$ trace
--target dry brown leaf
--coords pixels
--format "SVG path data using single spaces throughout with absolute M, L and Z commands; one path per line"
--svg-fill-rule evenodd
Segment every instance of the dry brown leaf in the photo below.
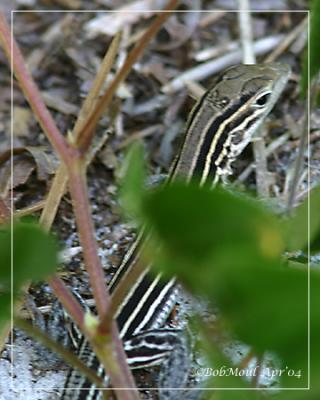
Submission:
M 104 165 L 109 169 L 111 169 L 113 170 L 117 168 L 119 162 L 114 152 L 110 146 L 106 146 L 106 147 L 102 149 L 99 153 L 99 158 Z
M 14 136 L 18 137 L 21 136 L 28 136 L 29 127 L 32 119 L 32 113 L 30 109 L 23 107 L 16 106 L 13 110 L 13 132 Z
M 1 225 L 5 223 L 10 221 L 11 214 L 10 209 L 10 204 L 7 204 L 7 202 L 0 198 L 0 223 Z
M 37 171 L 37 176 L 39 180 L 47 180 L 50 175 L 54 174 L 58 166 L 58 162 L 56 158 L 53 153 L 48 153 L 46 147 L 35 147 L 29 146 L 24 148 L 30 153 L 34 159 L 36 163 Z
M 19 159 L 15 160 L 13 169 L 12 178 L 12 189 L 17 187 L 26 183 L 31 174 L 35 168 L 35 164 L 32 160 L 22 156 L 19 156 Z
M 61 98 L 61 96 L 57 95 L 52 92 L 46 91 L 47 92 L 42 92 L 42 95 L 45 101 L 46 105 L 50 108 L 60 112 L 60 113 L 68 115 L 72 115 L 77 116 L 79 111 L 79 107 Z
M 166 0 L 138 0 L 124 6 L 113 12 L 109 12 L 101 16 L 101 15 L 91 20 L 85 25 L 85 29 L 89 38 L 93 38 L 100 34 L 112 36 L 123 29 L 126 26 L 136 23 L 143 18 L 148 18 L 155 14 L 155 10 L 162 9 L 166 4 Z
M 41 181 L 48 180 L 49 176 L 53 174 L 57 167 L 57 161 L 54 155 L 46 152 L 45 147 L 33 147 L 31 146 L 27 147 L 13 148 L 13 160 L 12 183 L 12 189 L 27 182 L 28 178 L 35 169 L 37 170 L 37 178 Z M 11 154 L 10 150 L 5 150 L 0 156 L 0 195 L 5 199 L 11 187 Z
M 196 12 L 190 12 L 181 15 L 179 20 L 177 15 L 174 14 L 167 22 L 165 26 L 166 30 L 170 37 L 170 40 L 165 43 L 158 44 L 153 46 L 153 48 L 159 50 L 163 51 L 172 50 L 180 47 L 191 38 L 195 31 L 199 23 L 200 17 L 200 13 Z M 190 1 L 184 1 L 190 10 L 196 10 L 201 8 L 201 3 L 197 0 L 192 0 L 192 2 Z
M 11 189 L 26 183 L 32 172 L 35 168 L 34 162 L 31 160 L 24 157 L 19 156 L 20 158 L 14 162 L 14 166 L 11 177 L 11 166 L 9 162 L 7 162 L 1 167 L 0 172 L 0 195 L 3 199 L 7 198 Z
M 81 7 L 81 2 L 78 0 L 55 0 L 54 2 L 59 6 L 61 6 L 71 10 L 76 9 L 82 8 Z

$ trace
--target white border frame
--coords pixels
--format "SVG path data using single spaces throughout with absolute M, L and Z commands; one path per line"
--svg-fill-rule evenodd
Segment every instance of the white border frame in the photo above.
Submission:
M 272 392 L 287 391 L 303 391 L 311 389 L 310 382 L 311 378 L 310 375 L 310 351 L 311 347 L 310 332 L 310 327 L 311 323 L 310 318 L 310 251 L 310 191 L 311 189 L 310 182 L 310 94 L 308 90 L 307 95 L 307 122 L 308 136 L 307 147 L 308 163 L 307 170 L 308 192 L 307 200 L 308 206 L 308 210 L 307 214 L 308 222 L 307 234 L 308 238 L 308 308 L 308 317 L 307 321 L 308 327 L 308 341 L 307 345 L 308 351 L 307 361 L 308 367 L 308 386 L 295 388 L 223 388 L 225 387 L 200 388 L 201 391 L 235 391 L 268 391 Z M 11 91 L 11 122 L 10 126 L 11 130 L 11 187 L 13 187 L 13 93 L 13 20 L 14 14 L 29 13 L 102 13 L 129 12 L 124 9 L 122 10 L 53 10 L 35 9 L 33 10 L 12 10 L 10 19 L 11 25 Z M 308 50 L 308 88 L 310 88 L 310 10 L 248 10 L 252 13 L 306 13 L 308 17 L 308 42 L 307 46 Z M 11 306 L 11 333 L 14 327 L 13 322 L 14 302 L 13 295 L 13 250 L 14 246 L 13 241 L 13 213 L 11 213 Z M 174 13 L 190 13 L 192 12 L 205 13 L 219 12 L 238 13 L 244 10 L 234 10 L 212 9 L 214 10 L 175 10 Z M 14 341 L 12 335 L 10 340 L 11 349 L 10 353 L 11 359 L 11 383 L 13 387 L 14 373 Z M 199 388 L 161 388 L 167 390 L 180 391 L 185 389 L 190 390 L 199 390 Z M 150 388 L 138 388 L 139 390 L 158 391 L 160 388 Z M 147 10 L 155 13 L 170 12 L 162 10 Z M 65 388 L 54 387 L 49 391 L 62 390 Z M 112 388 L 119 390 L 132 390 L 132 388 Z M 42 388 L 37 387 L 37 390 L 44 390 L 48 391 L 48 387 Z M 13 197 L 11 197 L 11 210 L 13 210 Z M 77 388 L 68 388 L 68 390 L 80 390 Z M 80 389 L 81 390 L 89 392 L 89 389 Z M 138 11 L 130 10 L 130 12 L 142 12 Z

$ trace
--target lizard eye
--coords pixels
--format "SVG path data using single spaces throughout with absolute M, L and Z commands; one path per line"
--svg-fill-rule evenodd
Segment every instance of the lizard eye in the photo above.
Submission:
M 260 107 L 264 107 L 267 103 L 271 95 L 271 93 L 269 92 L 267 93 L 266 93 L 257 98 L 255 102 L 255 106 Z

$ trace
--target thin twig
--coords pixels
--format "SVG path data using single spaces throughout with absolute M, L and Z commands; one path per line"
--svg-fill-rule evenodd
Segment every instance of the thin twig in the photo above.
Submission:
M 185 81 L 197 81 L 206 79 L 229 66 L 239 63 L 241 61 L 242 53 L 241 49 L 235 51 L 211 61 L 199 65 L 183 73 L 162 87 L 162 92 L 167 93 L 175 92 L 185 87 Z M 254 41 L 254 51 L 256 55 L 263 55 L 275 47 L 282 39 L 284 35 L 275 35 Z
M 253 49 L 253 41 L 252 26 L 252 22 L 250 12 L 250 5 L 249 0 L 238 0 L 239 8 L 238 16 L 238 20 L 240 31 L 240 36 L 243 55 L 242 57 L 245 64 L 255 64 L 256 61 Z
M 306 110 L 303 123 L 303 127 L 298 151 L 298 155 L 296 160 L 294 174 L 291 186 L 290 185 L 287 207 L 287 213 L 290 214 L 294 205 L 295 201 L 296 193 L 297 188 L 300 177 L 300 173 L 303 165 L 304 159 L 304 154 L 308 143 L 309 133 L 309 118 L 310 108 L 313 108 L 316 102 L 316 98 L 318 93 L 317 88 L 319 78 L 319 74 L 313 81 L 310 88 L 307 92 L 306 103 Z M 308 148 L 308 161 L 309 159 L 309 150 Z
M 297 26 L 286 36 L 284 38 L 274 50 L 265 58 L 264 62 L 267 63 L 272 62 L 278 58 L 280 54 L 282 54 L 295 39 L 300 34 L 305 30 L 308 22 L 308 16 L 303 19 L 301 23 Z
M 127 137 L 117 145 L 116 146 L 116 150 L 120 150 L 130 145 L 134 142 L 138 140 L 142 140 L 144 138 L 152 135 L 156 132 L 160 130 L 164 126 L 161 124 L 156 124 L 154 125 L 141 130 L 134 131 L 131 135 Z
M 75 141 L 78 139 L 80 131 L 89 115 L 93 110 L 97 103 L 101 87 L 111 69 L 119 47 L 120 35 L 117 35 L 113 40 L 104 57 L 100 68 L 94 80 L 91 88 L 82 106 L 73 130 L 72 136 Z M 45 206 L 40 217 L 40 222 L 46 230 L 50 230 L 52 224 L 62 197 L 66 190 L 67 178 L 67 172 L 65 166 L 61 164 L 56 173 L 46 200 Z
M 32 325 L 30 323 L 23 319 L 16 317 L 14 320 L 16 326 L 27 333 L 34 338 L 36 338 L 40 341 L 46 346 L 52 350 L 56 353 L 60 354 L 63 359 L 70 365 L 77 369 L 92 382 L 99 387 L 103 387 L 103 382 L 101 378 L 97 377 L 97 375 L 89 368 L 76 356 L 56 342 L 51 339 L 39 329 Z
M 199 62 L 203 62 L 217 57 L 227 53 L 233 51 L 237 50 L 239 47 L 239 41 L 231 41 L 233 42 L 224 43 L 213 47 L 211 46 L 207 48 L 202 49 L 195 53 L 193 57 L 195 61 Z
M 145 49 L 146 46 L 159 30 L 171 13 L 176 7 L 178 3 L 178 0 L 170 0 L 169 2 L 162 12 L 157 17 L 141 38 L 137 44 L 129 54 L 123 66 L 117 74 L 106 92 L 99 101 L 96 108 L 86 122 L 79 135 L 78 147 L 81 151 L 85 151 L 90 145 L 97 123 L 112 99 L 116 89 L 120 83 L 125 79 L 131 70 L 132 65 L 135 63 Z
M 279 147 L 283 145 L 288 139 L 290 134 L 286 133 L 284 134 L 273 141 L 267 146 L 265 151 L 266 153 L 266 157 L 267 157 Z M 244 182 L 253 170 L 255 168 L 255 164 L 256 163 L 252 162 L 245 168 L 237 178 L 237 182 Z
M 207 14 L 204 14 L 204 17 L 201 18 L 199 22 L 199 27 L 203 29 L 207 28 L 208 26 L 213 24 L 217 22 L 220 18 L 224 17 L 227 13 L 227 11 L 220 10 L 217 12 L 211 12 Z
M 252 141 L 254 157 L 255 159 L 255 166 L 257 191 L 260 198 L 266 199 L 270 197 L 270 184 L 269 173 L 267 169 L 267 155 L 264 137 L 260 133 L 259 137 Z M 262 132 L 263 128 L 259 130 Z
M 97 105 L 99 98 L 99 93 L 101 89 L 106 78 L 109 74 L 116 58 L 120 44 L 121 35 L 119 32 L 114 38 L 101 64 L 101 66 L 94 80 L 91 88 L 84 102 L 77 120 L 74 127 L 73 132 L 76 140 L 78 140 L 80 133 L 84 126 L 86 122 L 86 120 Z
M 18 219 L 29 215 L 39 211 L 42 210 L 45 204 L 45 200 L 41 200 L 33 204 L 22 209 L 18 210 L 14 212 L 14 217 Z

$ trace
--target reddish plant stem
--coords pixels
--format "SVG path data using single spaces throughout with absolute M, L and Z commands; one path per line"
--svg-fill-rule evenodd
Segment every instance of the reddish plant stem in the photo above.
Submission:
M 109 306 L 110 300 L 107 294 L 105 279 L 102 266 L 98 254 L 98 249 L 95 237 L 95 233 L 90 211 L 90 206 L 87 194 L 86 176 L 85 173 L 86 166 L 84 160 L 77 157 L 67 166 L 69 178 L 69 189 L 71 194 L 80 241 L 83 247 L 83 254 L 86 267 L 89 274 L 90 282 L 95 298 L 98 313 L 101 318 L 105 315 Z
M 80 162 L 76 162 L 73 160 L 80 160 L 78 151 L 72 147 L 68 145 L 56 126 L 54 121 L 50 113 L 46 107 L 42 99 L 39 91 L 26 67 L 23 57 L 15 41 L 13 40 L 11 49 L 11 44 L 10 29 L 6 22 L 4 15 L 0 12 L 0 41 L 9 60 L 12 56 L 13 63 L 12 67 L 28 101 L 30 104 L 39 122 L 43 128 L 49 139 L 55 147 L 57 152 L 63 159 L 67 167 L 69 173 L 72 173 L 72 183 L 81 181 L 83 174 L 80 170 L 75 171 L 73 167 L 74 164 L 80 165 L 81 162 L 85 165 L 84 160 Z M 89 206 L 87 198 L 87 193 L 83 191 L 82 182 L 78 188 L 76 183 L 72 185 L 73 189 L 72 197 L 75 203 L 80 205 L 75 211 L 86 216 L 89 212 Z M 92 264 L 88 265 L 89 271 L 93 274 L 94 278 L 91 278 L 91 282 L 98 276 L 100 281 L 99 290 L 95 297 L 97 302 L 98 309 L 102 312 L 106 305 L 101 305 L 106 298 L 101 293 L 101 287 L 104 283 L 102 267 L 100 272 L 95 271 L 96 267 L 100 263 L 92 262 L 93 259 L 99 258 L 91 254 L 90 259 Z M 92 253 L 97 248 L 92 246 L 93 236 L 90 241 L 89 238 L 93 230 L 89 230 L 85 235 L 82 235 L 83 241 L 83 248 L 88 249 L 86 253 Z M 106 289 L 104 285 L 103 288 L 106 296 Z M 80 216 L 80 225 L 83 222 Z M 83 211 L 87 206 L 87 212 Z M 79 320 L 76 315 L 72 316 Z M 95 286 L 93 290 L 95 295 Z
M 44 104 L 39 91 L 24 63 L 23 57 L 15 41 L 11 41 L 10 30 L 2 13 L 0 13 L 0 40 L 8 59 L 12 59 L 12 67 L 24 93 L 34 112 L 42 128 L 65 164 L 68 171 L 70 192 L 72 197 L 79 234 L 80 240 L 83 247 L 84 257 L 97 307 L 100 320 L 104 320 L 110 305 L 110 298 L 105 287 L 103 270 L 98 255 L 97 246 L 94 236 L 94 228 L 90 213 L 90 208 L 88 199 L 85 172 L 85 160 L 80 155 L 77 149 L 69 145 L 57 128 L 51 115 Z M 117 75 L 108 91 L 99 102 L 96 109 L 89 118 L 79 135 L 79 148 L 83 154 L 90 145 L 96 125 L 106 106 L 111 100 L 117 86 L 128 75 L 130 68 L 141 54 L 148 43 L 160 28 L 169 15 L 171 10 L 177 5 L 178 0 L 170 0 L 163 13 L 158 16 L 139 42 L 129 55 L 123 67 Z M 138 393 L 132 376 L 128 367 L 116 323 L 111 323 L 111 334 L 112 342 L 108 341 L 104 347 L 100 345 L 98 338 L 91 338 L 93 346 L 97 349 L 100 358 L 110 374 L 113 385 L 120 388 L 132 388 L 128 391 L 117 391 L 118 397 L 124 399 L 138 399 Z M 83 313 L 80 307 L 58 278 L 52 278 L 51 282 L 55 291 L 79 326 L 85 329 L 83 325 Z M 107 361 L 111 361 L 110 369 Z M 107 353 L 110 348 L 112 353 Z
M 119 399 L 128 400 L 138 399 L 138 393 L 133 379 L 127 365 L 125 353 L 124 353 L 121 340 L 119 338 L 119 334 L 115 321 L 111 324 L 111 332 L 104 332 L 105 335 L 110 337 L 104 339 L 103 343 L 99 343 L 95 344 L 95 338 L 93 338 L 93 346 L 100 357 L 101 362 L 105 365 L 107 361 L 108 370 L 114 387 L 122 388 L 124 387 L 128 387 L 132 388 L 131 391 L 122 391 L 119 395 Z M 52 277 L 49 282 L 55 293 L 62 303 L 69 314 L 73 316 L 73 318 L 83 333 L 87 331 L 87 329 L 83 322 L 84 322 L 83 316 L 84 316 L 82 308 L 71 293 L 67 289 L 59 277 Z
M 37 328 L 25 320 L 21 318 L 15 318 L 14 322 L 16 326 L 23 330 L 32 337 L 36 338 L 49 348 L 62 356 L 62 358 L 68 362 L 68 364 L 73 366 L 78 369 L 93 382 L 100 388 L 103 384 L 103 380 L 95 375 L 95 373 L 82 362 L 72 353 L 51 339 L 38 328 Z
M 73 200 L 80 239 L 84 252 L 85 260 L 98 310 L 102 318 L 106 312 L 110 301 L 104 282 L 103 270 L 98 257 L 90 211 L 87 195 L 85 175 L 85 159 L 81 158 L 78 150 L 68 145 L 56 126 L 41 97 L 40 93 L 27 69 L 22 55 L 15 41 L 11 43 L 10 30 L 2 13 L 0 13 L 0 40 L 8 59 L 13 58 L 12 67 L 27 99 L 44 131 L 67 167 L 69 178 L 71 195 Z M 104 365 L 110 374 L 111 381 L 119 387 L 133 388 L 130 392 L 117 391 L 118 398 L 126 400 L 138 400 L 137 391 L 133 378 L 126 362 L 126 357 L 118 334 L 118 330 L 115 323 L 112 323 L 112 338 L 115 342 L 106 344 L 114 350 L 109 357 L 103 357 L 103 352 L 100 348 Z M 72 317 L 86 332 L 83 322 L 83 314 L 75 300 L 58 278 L 51 278 L 54 289 Z M 106 360 L 113 360 L 112 364 L 119 367 L 110 369 Z
M 84 319 L 84 312 L 82 308 L 77 300 L 59 277 L 53 275 L 48 281 L 56 296 L 61 302 L 68 313 L 73 319 L 81 330 L 84 332 L 85 328 L 83 323 Z
M 84 160 L 77 157 L 69 165 L 69 189 L 71 193 L 75 212 L 76 220 L 80 241 L 82 243 L 84 259 L 89 276 L 91 286 L 93 291 L 100 320 L 103 320 L 110 306 L 110 297 L 106 289 L 106 284 L 95 238 L 93 222 L 90 213 L 90 206 L 87 195 L 87 191 L 85 170 L 86 166 Z M 99 338 L 91 338 L 94 347 L 101 361 L 110 375 L 113 386 L 117 388 L 132 388 L 129 392 L 115 389 L 119 399 L 134 400 L 139 399 L 134 380 L 127 364 L 126 357 L 119 334 L 117 325 L 114 320 L 111 325 L 111 337 L 107 334 L 104 338 L 105 344 L 101 344 Z M 111 351 L 105 352 L 110 347 Z
M 111 334 L 107 341 L 105 335 L 101 343 L 99 339 L 91 343 L 95 351 L 103 365 L 108 365 L 108 372 L 111 378 L 111 381 L 118 398 L 124 400 L 138 400 L 140 399 L 138 390 L 135 385 L 132 375 L 128 367 L 125 354 L 123 350 L 122 342 L 118 339 L 119 335 L 117 326 L 115 322 L 112 323 Z M 126 388 L 127 390 L 122 390 Z
M 10 29 L 2 12 L 0 14 L 0 43 L 8 59 L 12 61 L 12 68 L 28 101 L 34 112 L 36 117 L 47 136 L 54 146 L 58 154 L 68 163 L 70 159 L 78 153 L 75 149 L 68 145 L 64 138 L 58 129 L 51 115 L 42 99 L 41 95 L 34 81 L 27 68 L 22 55 L 15 41 L 11 41 L 11 34 Z M 51 281 L 60 294 L 60 299 L 66 306 L 71 298 L 73 299 L 72 304 L 68 305 L 68 310 L 70 314 L 81 326 L 82 322 L 81 309 L 80 305 L 75 306 L 74 302 L 75 300 L 65 286 L 62 281 L 52 277 Z
M 11 66 L 19 82 L 23 92 L 37 118 L 38 121 L 53 146 L 65 163 L 70 159 L 70 153 L 76 152 L 76 149 L 69 146 L 61 133 L 58 129 L 51 115 L 43 101 L 39 90 L 27 68 L 22 55 L 14 39 L 11 41 L 11 32 L 3 13 L 0 12 L 0 43 L 9 61 L 10 59 L 12 64 Z

